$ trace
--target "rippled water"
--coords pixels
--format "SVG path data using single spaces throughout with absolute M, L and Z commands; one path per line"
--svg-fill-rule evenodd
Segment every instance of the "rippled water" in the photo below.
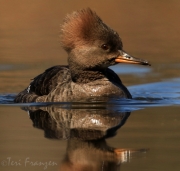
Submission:
M 119 74 L 122 81 L 128 88 L 134 99 L 110 99 L 106 102 L 100 101 L 67 102 L 51 103 L 37 103 L 15 104 L 13 100 L 16 94 L 29 85 L 30 80 L 47 68 L 59 64 L 66 64 L 66 55 L 58 43 L 59 25 L 67 12 L 84 7 L 84 1 L 80 0 L 74 1 L 55 1 L 51 2 L 44 0 L 33 2 L 20 0 L 18 1 L 4 1 L 0 6 L 1 15 L 0 36 L 0 133 L 0 170 L 7 171 L 33 170 L 90 171 L 115 171 L 119 170 L 128 171 L 132 170 L 163 171 L 180 171 L 179 161 L 180 155 L 180 56 L 179 40 L 180 41 L 179 29 L 180 23 L 176 21 L 180 14 L 179 7 L 180 1 L 147 1 L 137 0 L 135 4 L 127 0 L 118 1 L 88 1 L 86 6 L 93 8 L 105 21 L 119 32 L 123 40 L 125 50 L 132 55 L 149 60 L 153 66 L 149 67 L 132 65 L 118 65 L 111 67 L 115 72 Z
M 132 95 L 133 95 L 133 99 L 109 99 L 109 101 L 108 102 L 104 102 L 92 101 L 81 103 L 83 102 L 74 102 L 70 103 L 66 102 L 52 103 L 37 103 L 17 104 L 13 102 L 13 101 L 16 95 L 16 93 L 11 94 L 3 93 L 5 94 L 0 94 L 0 104 L 15 106 L 40 106 L 56 104 L 57 105 L 65 105 L 70 107 L 73 105 L 81 106 L 82 105 L 90 105 L 90 106 L 94 104 L 111 105 L 122 107 L 128 106 L 126 107 L 130 109 L 132 108 L 130 107 L 134 107 L 134 109 L 140 107 L 144 108 L 152 106 L 159 106 L 176 105 L 180 105 L 180 78 L 176 78 L 167 81 L 161 82 L 144 84 L 140 85 L 129 86 L 128 88 Z
M 58 167 L 62 170 L 74 169 L 79 166 L 82 169 L 88 168 L 90 170 L 99 170 L 103 168 L 103 170 L 131 170 L 133 166 L 135 170 L 151 170 L 158 169 L 169 170 L 172 164 L 176 166 L 175 170 L 179 168 L 179 148 L 180 138 L 179 133 L 180 127 L 179 116 L 180 94 L 180 79 L 174 79 L 164 82 L 152 83 L 134 86 L 130 86 L 129 89 L 133 96 L 133 99 L 111 99 L 107 102 L 94 101 L 90 102 L 80 102 L 40 103 L 14 104 L 13 101 L 15 94 L 0 94 L 1 127 L 1 139 L 2 151 L 0 156 L 1 160 L 1 166 L 4 170 L 8 169 L 13 170 L 30 169 L 34 167 L 36 171 L 40 169 L 57 170 Z M 150 165 L 153 161 L 154 166 Z M 34 128 L 40 129 L 40 131 Z

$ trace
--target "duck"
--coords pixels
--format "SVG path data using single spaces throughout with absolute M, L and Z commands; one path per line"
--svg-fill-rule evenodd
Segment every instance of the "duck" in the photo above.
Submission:
M 119 34 L 103 22 L 101 18 L 94 11 L 89 8 L 79 10 L 75 11 L 65 17 L 63 24 L 61 26 L 61 31 L 60 35 L 62 48 L 68 53 L 68 65 L 61 65 L 53 66 L 34 78 L 27 87 L 16 96 L 14 100 L 15 103 L 45 102 L 62 102 L 79 101 L 96 98 L 98 99 L 111 98 L 122 98 L 131 99 L 132 96 L 128 90 L 123 84 L 118 75 L 108 67 L 121 63 L 146 65 L 150 65 L 149 61 L 131 56 L 127 52 L 123 50 L 123 44 Z

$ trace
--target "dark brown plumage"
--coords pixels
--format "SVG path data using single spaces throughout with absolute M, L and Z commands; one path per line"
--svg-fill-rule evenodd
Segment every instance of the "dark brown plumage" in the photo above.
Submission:
M 132 57 L 122 50 L 122 42 L 118 34 L 104 23 L 91 9 L 87 8 L 87 9 L 80 10 L 67 15 L 61 28 L 61 41 L 62 47 L 68 52 L 68 66 L 55 66 L 46 70 L 45 72 L 35 77 L 28 87 L 17 95 L 14 101 L 17 102 L 42 102 L 75 101 L 84 100 L 94 98 L 103 100 L 109 97 L 116 97 L 131 98 L 130 94 L 117 75 L 111 70 L 108 67 L 117 63 L 135 63 L 145 65 L 150 65 L 147 61 Z

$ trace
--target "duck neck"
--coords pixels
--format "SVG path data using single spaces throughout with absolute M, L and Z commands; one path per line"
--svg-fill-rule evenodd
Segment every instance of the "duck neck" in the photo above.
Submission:
M 71 75 L 73 82 L 80 83 L 86 83 L 94 81 L 99 79 L 106 78 L 105 72 L 106 74 L 106 69 L 104 68 L 97 68 L 88 64 L 85 62 L 83 60 L 83 55 L 82 58 L 80 54 L 77 55 L 76 53 L 72 52 L 67 55 L 69 55 L 68 59 L 69 67 L 71 74 Z M 81 60 L 82 60 L 82 61 L 78 61 Z
M 70 68 L 71 74 L 71 75 L 73 82 L 80 83 L 86 83 L 91 82 L 96 80 L 105 78 L 106 77 L 103 71 L 91 70 L 83 70 L 75 68 L 74 69 Z

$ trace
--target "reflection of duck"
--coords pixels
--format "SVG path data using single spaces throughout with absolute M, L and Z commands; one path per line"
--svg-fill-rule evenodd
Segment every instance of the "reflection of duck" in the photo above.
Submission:
M 93 109 L 89 108 L 92 105 L 90 105 L 85 108 L 79 108 L 75 107 L 71 109 L 67 109 L 58 107 L 42 107 L 38 109 L 29 108 L 29 114 L 34 126 L 43 129 L 47 138 L 60 139 L 78 138 L 84 140 L 91 140 L 109 137 L 114 135 L 117 129 L 123 125 L 130 114 L 129 112 L 121 112 L 113 110 L 107 110 L 105 106 L 98 107 Z
M 74 12 L 66 17 L 64 24 L 62 26 L 62 30 L 61 39 L 63 48 L 68 52 L 68 62 L 69 66 L 56 66 L 48 69 L 43 73 L 34 78 L 34 80 L 30 83 L 29 87 L 17 95 L 14 102 L 50 102 L 80 100 L 84 98 L 94 97 L 116 97 L 131 98 L 130 94 L 117 75 L 107 67 L 120 63 L 129 63 L 146 65 L 150 65 L 147 61 L 129 56 L 122 48 L 122 42 L 117 32 L 116 32 L 109 27 L 99 18 L 95 12 L 93 12 L 90 8 Z
M 106 142 L 104 138 L 102 139 L 90 141 L 84 141 L 77 139 L 72 139 L 68 140 L 68 143 L 65 157 L 60 166 L 60 170 L 63 171 L 100 171 L 98 170 L 107 171 L 116 171 L 120 170 L 121 163 L 127 162 L 131 162 L 130 161 L 135 154 L 143 153 L 147 153 L 147 149 L 140 149 L 136 150 L 126 149 L 122 149 L 110 147 Z
M 67 149 L 65 157 L 60 166 L 61 170 L 65 171 L 76 170 L 80 171 L 87 170 L 87 171 L 94 170 L 92 171 L 101 170 L 107 171 L 114 170 L 120 170 L 120 163 L 129 161 L 132 152 L 143 152 L 147 150 L 135 151 L 110 147 L 106 142 L 106 138 L 114 136 L 118 128 L 124 125 L 130 114 L 129 112 L 124 112 L 109 110 L 107 110 L 105 106 L 98 106 L 97 108 L 93 105 L 93 109 L 89 107 L 83 107 L 81 104 L 81 108 L 76 106 L 73 108 L 69 109 L 57 107 L 45 107 L 37 109 L 32 107 L 27 109 L 30 117 L 35 127 L 43 129 L 47 138 L 60 139 L 68 139 Z

